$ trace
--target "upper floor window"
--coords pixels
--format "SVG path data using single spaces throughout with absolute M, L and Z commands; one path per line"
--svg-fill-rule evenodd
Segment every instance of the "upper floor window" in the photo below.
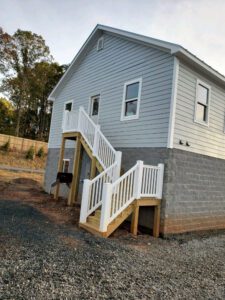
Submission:
M 104 38 L 102 37 L 98 39 L 97 46 L 97 51 L 99 51 L 103 49 L 104 45 Z
M 137 119 L 139 116 L 140 98 L 141 92 L 142 78 L 134 80 L 125 83 L 124 87 L 124 91 L 122 107 L 121 120 L 126 120 Z
M 196 96 L 195 113 L 195 122 L 197 122 L 204 125 L 208 125 L 209 123 L 209 111 L 210 93 L 211 89 L 210 86 L 199 80 L 197 80 Z
M 64 109 L 68 111 L 71 111 L 72 109 L 72 101 L 69 101 L 65 103 Z

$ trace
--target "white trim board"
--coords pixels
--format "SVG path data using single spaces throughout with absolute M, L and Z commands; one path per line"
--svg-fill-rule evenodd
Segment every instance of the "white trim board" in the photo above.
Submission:
M 173 76 L 172 87 L 171 96 L 170 113 L 169 122 L 168 139 L 167 148 L 173 148 L 174 136 L 175 119 L 176 109 L 177 92 L 178 84 L 179 65 L 179 61 L 175 56 L 174 59 Z

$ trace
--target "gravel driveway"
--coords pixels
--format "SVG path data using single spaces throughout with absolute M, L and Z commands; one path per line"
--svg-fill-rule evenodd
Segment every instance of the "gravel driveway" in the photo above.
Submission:
M 225 299 L 225 232 L 210 235 L 186 235 L 180 236 L 175 239 L 155 239 L 147 235 L 139 236 L 135 238 L 128 234 L 108 239 L 97 238 L 72 225 L 55 223 L 39 210 L 27 203 L 17 200 L 0 200 L 0 256 L 1 261 L 0 270 L 0 299 Z

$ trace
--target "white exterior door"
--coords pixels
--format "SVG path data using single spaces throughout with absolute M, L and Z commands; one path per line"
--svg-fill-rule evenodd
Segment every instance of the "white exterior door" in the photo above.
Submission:
M 95 95 L 97 96 L 92 96 L 90 99 L 90 105 L 89 114 L 92 120 L 97 124 L 98 124 L 99 116 L 99 107 L 100 99 L 100 95 Z

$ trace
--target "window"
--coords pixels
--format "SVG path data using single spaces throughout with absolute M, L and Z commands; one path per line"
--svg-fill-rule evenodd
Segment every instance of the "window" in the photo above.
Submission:
M 99 51 L 103 49 L 104 45 L 104 41 L 103 37 L 102 37 L 98 39 L 97 46 L 97 51 Z
M 97 116 L 99 112 L 99 104 L 100 96 L 98 95 L 96 96 L 91 97 L 91 103 L 90 112 L 90 116 Z
M 65 103 L 65 110 L 70 111 L 72 110 L 72 103 L 73 102 L 69 101 Z
M 68 173 L 69 171 L 69 169 L 70 159 L 63 159 L 63 173 Z
M 126 120 L 137 119 L 139 116 L 140 99 L 141 91 L 142 80 L 141 79 L 137 79 L 129 82 L 125 83 L 124 87 L 124 91 L 122 109 L 121 120 Z
M 209 111 L 210 91 L 210 87 L 206 84 L 198 80 L 197 82 L 196 97 L 195 117 L 195 122 L 205 125 L 208 125 L 209 121 Z

